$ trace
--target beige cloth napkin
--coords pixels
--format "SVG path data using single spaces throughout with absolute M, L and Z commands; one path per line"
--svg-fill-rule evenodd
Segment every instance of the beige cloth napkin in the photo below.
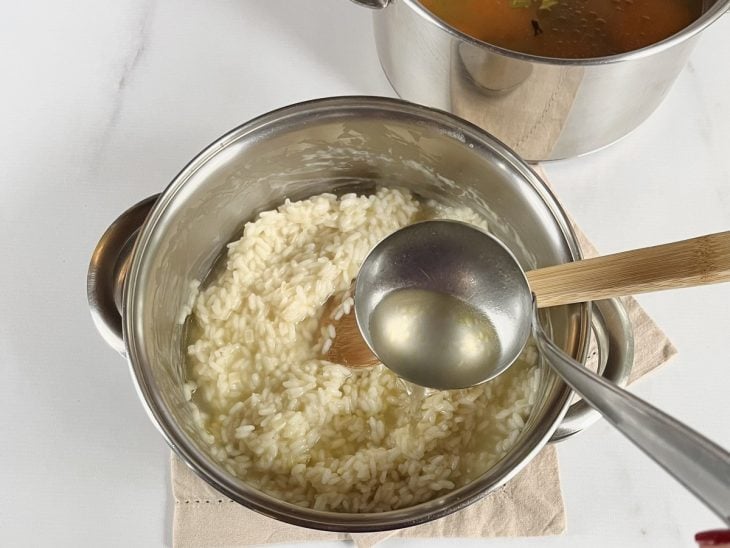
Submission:
M 560 138 L 584 76 L 583 67 L 529 63 L 521 60 L 504 58 L 484 52 L 483 48 L 461 43 L 457 51 L 461 61 L 452 63 L 450 111 L 459 116 L 494 134 L 522 157 L 529 159 L 540 159 L 566 156 L 559 151 Z M 569 149 L 572 143 L 565 143 Z
M 439 537 L 458 538 L 475 537 L 479 538 L 553 535 L 561 533 L 565 528 L 565 510 L 560 486 L 556 448 L 549 444 L 514 478 L 503 487 L 461 511 L 432 522 L 401 530 L 376 533 L 352 534 L 323 532 L 289 525 L 263 516 L 241 506 L 219 493 L 200 479 L 173 455 L 171 459 L 171 481 L 175 503 L 173 519 L 173 544 L 177 547 L 210 546 L 243 546 L 274 543 L 335 540 L 353 540 L 358 547 L 367 548 L 391 537 L 426 538 Z M 674 346 L 634 299 L 628 297 L 625 301 L 635 332 L 635 356 L 633 369 L 629 382 L 636 380 L 664 363 L 677 352 Z M 576 226 L 576 231 L 585 256 L 596 255 L 595 249 Z

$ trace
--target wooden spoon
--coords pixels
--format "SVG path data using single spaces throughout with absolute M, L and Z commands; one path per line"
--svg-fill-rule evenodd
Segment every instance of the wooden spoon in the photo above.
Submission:
M 325 342 L 323 349 L 323 357 L 328 361 L 354 368 L 366 367 L 375 365 L 380 362 L 367 345 L 362 336 L 356 321 L 356 317 L 354 313 L 354 306 L 348 309 L 338 317 L 334 316 L 344 300 L 340 294 L 334 294 L 326 301 L 320 323 L 324 327 L 332 326 L 335 331 L 335 335 L 329 343 Z M 354 293 L 354 283 L 348 292 L 348 296 Z
M 650 292 L 730 281 L 730 230 L 672 243 L 639 249 L 537 269 L 526 273 L 529 284 L 540 308 Z M 322 325 L 333 325 L 336 336 L 323 354 L 326 360 L 352 367 L 366 367 L 380 363 L 363 339 L 356 322 L 354 307 L 336 320 L 331 317 L 333 309 L 340 304 L 340 299 L 330 298 L 325 305 Z

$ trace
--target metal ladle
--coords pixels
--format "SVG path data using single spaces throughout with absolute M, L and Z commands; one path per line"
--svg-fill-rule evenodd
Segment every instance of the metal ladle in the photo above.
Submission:
M 595 374 L 562 352 L 546 334 L 540 323 L 535 300 L 524 272 L 511 252 L 493 236 L 473 226 L 453 221 L 428 221 L 408 226 L 387 237 L 374 248 L 363 263 L 355 284 L 355 315 L 364 340 L 379 359 L 397 374 L 414 383 L 441 389 L 463 388 L 491 379 L 507 369 L 518 357 L 532 334 L 542 355 L 553 370 L 592 407 L 730 525 L 730 454 L 713 442 L 644 401 Z

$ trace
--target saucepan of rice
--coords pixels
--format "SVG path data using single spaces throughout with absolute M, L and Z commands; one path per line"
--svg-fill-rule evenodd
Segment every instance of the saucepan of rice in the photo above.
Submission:
M 550 440 L 576 432 L 587 418 L 578 407 L 565 419 L 572 392 L 543 365 L 531 343 L 515 365 L 494 380 L 469 389 L 425 392 L 402 381 L 382 365 L 356 371 L 322 358 L 331 333 L 319 326 L 324 302 L 333 295 L 349 308 L 348 289 L 370 247 L 394 231 L 418 220 L 441 218 L 459 220 L 483 227 L 505 241 L 526 269 L 577 259 L 581 255 L 566 216 L 540 178 L 509 150 L 484 132 L 448 114 L 392 99 L 345 97 L 302 103 L 263 116 L 228 133 L 193 160 L 156 200 L 148 200 L 124 214 L 101 239 L 90 268 L 89 293 L 94 319 L 107 339 L 127 356 L 140 396 L 154 422 L 179 456 L 210 484 L 235 501 L 288 523 L 329 530 L 364 531 L 396 528 L 435 519 L 474 501 L 507 482 Z M 609 377 L 624 375 L 632 360 L 630 326 L 618 301 L 599 302 L 596 325 L 607 331 L 601 350 Z M 555 341 L 577 359 L 586 359 L 591 329 L 591 306 L 582 304 L 545 311 Z M 121 319 L 114 308 L 114 295 L 123 305 Z

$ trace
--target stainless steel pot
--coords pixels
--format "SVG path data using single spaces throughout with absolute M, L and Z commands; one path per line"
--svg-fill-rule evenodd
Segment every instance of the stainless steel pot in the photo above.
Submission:
M 543 58 L 514 52 L 476 40 L 447 25 L 428 11 L 416 0 L 353 0 L 362 5 L 380 9 L 374 12 L 374 30 L 377 49 L 382 66 L 394 89 L 404 99 L 452 112 L 492 133 L 523 157 L 531 161 L 559 159 L 577 156 L 605 147 L 623 137 L 641 124 L 659 105 L 685 65 L 701 31 L 729 9 L 730 0 L 705 0 L 705 12 L 701 18 L 674 36 L 646 48 L 623 54 L 602 58 L 570 60 Z
M 546 369 L 538 403 L 515 447 L 502 461 L 477 480 L 435 500 L 408 508 L 380 514 L 344 514 L 311 510 L 285 503 L 255 490 L 228 473 L 209 456 L 194 424 L 182 390 L 184 371 L 182 311 L 191 294 L 190 282 L 205 279 L 226 243 L 239 237 L 243 223 L 262 211 L 280 205 L 285 198 L 299 199 L 323 192 L 369 192 L 377 185 L 401 186 L 451 204 L 467 204 L 489 219 L 494 233 L 507 243 L 525 267 L 543 266 L 580 258 L 580 250 L 565 214 L 540 178 L 512 152 L 481 130 L 449 114 L 397 100 L 357 97 L 344 97 L 307 102 L 272 112 L 236 128 L 203 151 L 177 176 L 162 194 L 141 202 L 122 215 L 102 237 L 92 257 L 88 278 L 88 295 L 93 317 L 104 338 L 128 359 L 136 386 L 148 413 L 174 451 L 207 482 L 233 500 L 272 517 L 304 527 L 355 532 L 399 528 L 435 519 L 468 505 L 513 477 L 548 441 L 563 438 L 581 429 L 593 418 L 579 406 L 570 407 L 572 391 Z M 619 383 L 625 382 L 633 357 L 631 326 L 619 301 L 601 301 L 594 309 L 593 321 L 605 375 Z M 586 359 L 591 331 L 591 305 L 584 304 L 551 309 L 544 319 L 550 323 L 554 340 L 567 352 L 578 359 Z

